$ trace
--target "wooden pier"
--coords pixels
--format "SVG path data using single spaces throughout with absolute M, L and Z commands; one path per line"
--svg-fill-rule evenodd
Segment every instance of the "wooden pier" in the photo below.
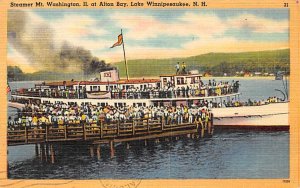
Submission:
M 45 125 L 41 128 L 29 128 L 25 127 L 21 130 L 8 131 L 7 136 L 8 146 L 32 144 L 36 144 L 35 150 L 36 152 L 36 156 L 40 156 L 43 159 L 50 161 L 54 164 L 55 156 L 55 152 L 52 144 L 59 144 L 67 142 L 82 144 L 87 144 L 90 148 L 90 152 L 91 156 L 94 156 L 94 148 L 96 148 L 97 157 L 100 158 L 100 146 L 106 144 L 110 149 L 112 158 L 114 155 L 114 147 L 115 143 L 125 143 L 129 148 L 129 143 L 135 141 L 143 141 L 147 146 L 147 141 L 151 140 L 155 142 L 160 139 L 178 138 L 180 136 L 186 136 L 191 138 L 209 136 L 213 135 L 213 125 L 212 121 L 206 122 L 185 123 L 179 124 L 166 124 L 164 120 L 136 119 L 131 122 L 122 122 L 102 123 L 104 122 L 86 124 L 88 123 L 74 124 L 66 124 L 55 127 L 51 124 Z

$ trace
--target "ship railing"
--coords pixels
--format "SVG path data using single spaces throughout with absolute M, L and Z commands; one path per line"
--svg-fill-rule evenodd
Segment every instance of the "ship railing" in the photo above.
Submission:
M 141 99 L 164 98 L 174 98 L 201 97 L 218 96 L 239 93 L 238 88 L 234 87 L 210 87 L 208 88 L 194 89 L 184 90 L 180 89 L 174 90 L 162 90 L 156 91 L 158 90 L 142 91 L 111 91 L 111 99 Z M 12 91 L 12 95 L 24 96 L 33 97 L 56 98 L 74 99 L 83 98 L 87 98 L 84 92 L 79 94 L 79 95 L 75 92 L 65 92 L 61 91 L 57 93 L 49 91 L 35 90 L 36 91 L 23 90 L 22 92 L 18 91 Z
M 225 92 L 219 93 L 211 91 L 207 92 L 204 92 L 200 90 L 192 92 L 185 92 L 173 90 L 174 91 L 152 91 L 132 92 L 111 92 L 111 99 L 146 99 L 173 98 L 179 98 L 198 97 L 202 97 L 219 96 L 231 94 L 237 94 L 238 92 L 239 91 L 235 91 Z

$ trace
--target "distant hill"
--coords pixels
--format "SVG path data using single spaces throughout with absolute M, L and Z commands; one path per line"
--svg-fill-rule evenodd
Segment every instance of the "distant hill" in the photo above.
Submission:
M 9 81 L 14 81 L 33 80 L 72 80 L 70 79 L 78 80 L 82 80 L 87 79 L 84 75 L 84 74 L 80 72 L 76 73 L 68 73 L 58 72 L 44 71 L 40 71 L 33 73 L 24 73 L 19 67 L 15 66 L 8 66 L 7 70 L 8 80 Z
M 257 72 L 255 71 L 273 73 L 280 70 L 285 70 L 289 71 L 290 61 L 290 49 L 284 49 L 282 50 L 265 51 L 255 52 L 231 53 L 211 53 L 195 56 L 184 58 L 156 59 L 148 59 L 130 60 L 128 61 L 129 75 L 131 77 L 156 77 L 163 74 L 175 74 L 175 64 L 185 62 L 187 66 L 187 70 L 192 70 L 197 69 L 200 73 L 209 72 L 214 76 L 222 76 L 226 72 L 228 76 L 233 75 L 238 71 L 251 72 Z M 75 73 L 67 73 L 59 72 L 41 71 L 33 73 L 23 73 L 19 67 L 13 66 L 8 66 L 8 81 L 35 80 L 84 80 L 95 77 L 99 77 L 98 73 L 91 74 L 86 76 L 81 72 Z M 119 70 L 121 77 L 125 77 L 125 70 L 124 61 L 112 64 L 112 66 L 116 66 Z
M 222 76 L 225 72 L 228 75 L 234 75 L 238 71 L 245 71 L 254 72 L 256 71 L 273 73 L 279 70 L 285 70 L 285 67 L 289 72 L 290 60 L 290 49 L 285 49 L 281 50 L 264 51 L 254 52 L 230 53 L 211 53 L 195 56 L 184 58 L 156 59 L 150 59 L 128 60 L 129 77 L 148 77 L 157 76 L 163 74 L 175 74 L 175 66 L 177 62 L 185 62 L 188 70 L 192 70 L 196 69 L 200 72 L 210 72 L 214 76 Z M 123 61 L 112 64 L 119 68 L 120 74 L 121 77 L 125 77 L 125 66 Z

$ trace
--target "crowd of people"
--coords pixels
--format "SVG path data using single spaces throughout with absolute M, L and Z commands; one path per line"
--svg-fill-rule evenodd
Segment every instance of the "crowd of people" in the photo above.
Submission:
M 122 106 L 124 107 L 105 106 L 86 104 L 79 105 L 75 104 L 55 103 L 56 104 L 48 103 L 43 103 L 41 104 L 34 104 L 28 105 L 27 103 L 22 110 L 19 110 L 15 117 L 9 117 L 8 124 L 10 130 L 21 129 L 25 127 L 34 128 L 42 128 L 48 124 L 58 127 L 63 125 L 74 124 L 79 126 L 83 123 L 93 124 L 101 122 L 108 124 L 118 121 L 123 122 L 131 122 L 135 119 L 147 118 L 151 120 L 155 120 L 164 121 L 165 124 L 180 124 L 185 122 L 194 123 L 195 121 L 208 122 L 211 116 L 211 113 L 208 107 L 208 102 L 205 106 L 193 105 L 189 107 L 185 105 L 175 106 Z
M 123 106 L 117 107 L 109 105 L 105 106 L 86 104 L 77 105 L 76 103 L 72 104 L 60 103 L 49 103 L 45 102 L 40 104 L 28 104 L 26 103 L 24 108 L 18 111 L 14 117 L 9 117 L 8 122 L 9 128 L 10 130 L 21 129 L 25 127 L 36 128 L 42 127 L 48 124 L 58 127 L 67 124 L 75 124 L 80 125 L 83 123 L 89 123 L 89 124 L 102 122 L 108 124 L 118 121 L 123 122 L 131 122 L 135 119 L 149 118 L 151 120 L 155 120 L 164 121 L 165 124 L 180 124 L 186 122 L 193 123 L 196 121 L 206 122 L 210 120 L 211 116 L 211 109 L 216 108 L 250 106 L 257 106 L 280 102 L 283 101 L 276 96 L 263 100 L 255 100 L 253 101 L 249 99 L 245 102 L 238 101 L 233 99 L 226 102 L 225 100 L 222 102 L 202 101 L 198 104 L 194 104 L 189 106 L 185 105 L 173 106 L 169 105 L 165 106 Z
M 186 85 L 179 87 L 175 87 L 174 84 L 169 83 L 164 87 L 153 87 L 139 88 L 131 86 L 127 89 L 114 88 L 110 90 L 110 98 L 117 99 L 122 99 L 120 98 L 129 99 L 143 99 L 162 98 L 199 97 L 217 96 L 235 93 L 239 92 L 239 81 L 225 82 L 221 81 L 217 83 L 215 79 L 207 81 L 209 82 L 205 84 L 201 81 L 198 86 L 190 85 Z M 59 88 L 36 89 L 38 88 L 30 89 L 26 90 L 18 93 L 20 94 L 24 93 L 24 94 L 43 97 L 56 98 L 87 98 L 87 92 L 85 87 L 83 85 L 83 88 L 79 90 L 71 88 L 57 89 Z
M 188 85 L 180 87 L 176 87 L 169 82 L 166 87 L 160 88 L 159 87 L 153 88 L 144 88 L 142 89 L 131 87 L 127 90 L 121 89 L 116 88 L 111 91 L 112 95 L 111 98 L 132 98 L 136 99 L 143 98 L 165 98 L 196 97 L 200 97 L 217 96 L 235 93 L 237 93 L 239 89 L 239 81 L 232 81 L 232 83 L 226 82 L 218 82 L 218 83 L 214 80 L 210 80 L 207 84 L 200 83 L 201 86 L 188 86 Z
M 219 108 L 224 107 L 234 107 L 251 106 L 257 106 L 266 105 L 272 103 L 282 102 L 283 100 L 275 96 L 271 97 L 270 97 L 265 100 L 254 100 L 248 99 L 247 101 L 243 102 L 237 100 L 233 100 L 226 102 L 225 100 L 221 103 L 215 103 L 214 102 L 213 107 Z

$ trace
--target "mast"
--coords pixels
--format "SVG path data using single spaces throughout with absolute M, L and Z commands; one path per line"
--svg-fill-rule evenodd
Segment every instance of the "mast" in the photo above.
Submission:
M 125 67 L 127 80 L 129 80 L 129 75 L 127 63 L 126 58 L 125 52 L 124 41 L 124 37 L 122 33 L 122 29 L 121 28 L 122 41 L 123 51 L 124 57 Z

